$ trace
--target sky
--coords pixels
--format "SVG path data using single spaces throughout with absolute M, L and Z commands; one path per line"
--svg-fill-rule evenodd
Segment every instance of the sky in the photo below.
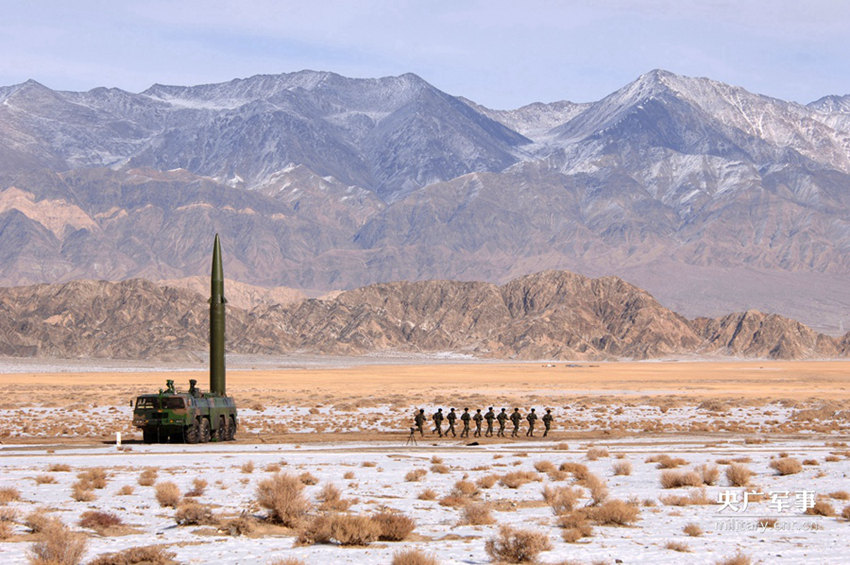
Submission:
M 633 0 L 421 0 L 310 0 L 147 0 L 0 0 L 0 87 L 33 79 L 56 90 L 86 90 L 104 85 L 139 93 L 155 83 L 190 85 L 308 69 L 334 72 L 351 77 L 377 77 L 413 72 L 440 89 L 495 109 L 510 109 L 534 102 L 598 100 L 656 67 L 687 76 L 708 77 L 782 99 L 807 103 L 829 94 L 850 94 L 850 2 L 843 0 Z

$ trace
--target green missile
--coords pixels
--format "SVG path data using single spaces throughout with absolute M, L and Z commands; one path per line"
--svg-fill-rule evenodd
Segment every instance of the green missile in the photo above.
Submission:
M 215 234 L 211 274 L 210 321 L 210 390 L 213 395 L 225 396 L 226 392 L 225 367 L 225 311 L 224 282 L 219 235 Z

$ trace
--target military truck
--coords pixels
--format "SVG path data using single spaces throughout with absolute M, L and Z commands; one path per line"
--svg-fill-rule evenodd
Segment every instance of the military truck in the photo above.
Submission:
M 203 394 L 195 387 L 196 382 L 193 378 L 190 382 L 189 392 L 179 392 L 175 390 L 173 381 L 167 381 L 167 387 L 155 394 L 140 395 L 135 402 L 133 425 L 142 429 L 144 443 L 172 442 L 201 443 L 211 441 L 229 441 L 234 439 L 237 427 L 237 411 L 233 398 L 209 393 Z
M 142 429 L 143 441 L 149 443 L 170 441 L 174 442 L 199 443 L 211 441 L 228 441 L 234 439 L 237 427 L 237 411 L 234 399 L 226 395 L 225 376 L 225 305 L 222 262 L 219 235 L 215 235 L 211 280 L 210 317 L 210 393 L 201 393 L 196 386 L 196 380 L 191 379 L 188 392 L 176 392 L 173 380 L 167 380 L 166 389 L 160 389 L 158 393 L 141 395 L 136 400 L 132 425 Z

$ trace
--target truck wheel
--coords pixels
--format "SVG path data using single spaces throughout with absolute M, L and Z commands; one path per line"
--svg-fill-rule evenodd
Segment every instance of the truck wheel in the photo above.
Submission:
M 156 428 L 143 428 L 143 442 L 147 444 L 153 443 L 157 442 L 157 432 Z
M 234 440 L 237 426 L 236 422 L 233 416 L 230 416 L 228 419 L 227 433 L 226 438 L 227 441 L 231 441 Z
M 211 434 L 210 425 L 209 419 L 203 417 L 201 421 L 200 436 L 200 442 L 204 443 L 209 442 L 211 438 Z
M 196 419 L 194 423 L 186 429 L 185 435 L 185 439 L 186 443 L 192 444 L 199 443 L 201 436 L 201 426 L 200 419 Z
M 215 440 L 218 442 L 226 440 L 227 433 L 226 424 L 226 419 L 223 415 L 219 417 L 218 426 L 215 433 Z

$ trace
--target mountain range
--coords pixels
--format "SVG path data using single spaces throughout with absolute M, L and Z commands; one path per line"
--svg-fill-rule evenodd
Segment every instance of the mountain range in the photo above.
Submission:
M 757 309 L 796 318 L 820 331 L 840 335 L 850 301 L 850 121 L 850 96 L 828 96 L 803 106 L 705 78 L 684 77 L 656 69 L 595 103 L 537 103 L 513 110 L 494 110 L 443 92 L 414 75 L 357 80 L 322 71 L 267 75 L 203 86 L 153 86 L 140 94 L 99 87 L 87 92 L 57 92 L 33 81 L 0 88 L 0 284 L 17 285 L 85 279 L 178 279 L 207 273 L 212 233 L 222 233 L 226 276 L 252 285 L 293 287 L 311 295 L 386 281 L 444 279 L 501 283 L 547 269 L 566 269 L 592 276 L 617 275 L 649 291 L 665 305 L 691 318 Z

